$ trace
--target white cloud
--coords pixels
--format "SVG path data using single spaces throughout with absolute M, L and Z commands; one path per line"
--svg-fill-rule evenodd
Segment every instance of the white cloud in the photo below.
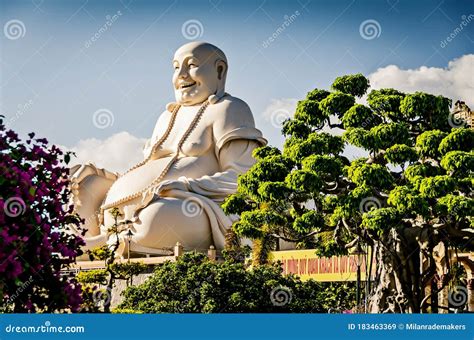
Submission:
M 263 112 L 263 117 L 268 121 L 276 128 L 280 129 L 284 120 L 288 118 L 292 117 L 295 111 L 298 99 L 292 98 L 283 98 L 279 99 L 271 99 L 269 104 Z
M 404 70 L 395 65 L 390 65 L 379 69 L 368 76 L 371 84 L 371 89 L 390 88 L 394 88 L 409 93 L 421 91 L 437 95 L 442 95 L 451 98 L 455 101 L 459 99 L 464 101 L 472 108 L 474 108 L 474 54 L 469 54 L 453 60 L 449 62 L 446 68 L 441 68 L 421 66 L 420 68 Z M 274 145 L 281 147 L 283 143 L 284 139 L 280 134 L 281 124 L 285 119 L 293 116 L 297 103 L 299 99 L 291 98 L 281 98 L 279 99 L 271 99 L 269 103 L 263 112 L 263 117 L 273 125 L 274 129 L 270 129 L 266 126 L 262 127 L 267 138 L 272 141 Z M 351 159 L 359 157 L 368 156 L 366 152 L 359 148 L 349 145 L 345 149 L 344 154 Z M 344 130 L 338 129 L 331 129 L 325 126 L 324 131 L 337 135 L 341 135 Z M 362 98 L 356 101 L 360 103 L 366 104 L 366 95 Z M 332 123 L 338 123 L 336 117 L 331 118 Z
M 146 139 L 138 138 L 126 132 L 120 132 L 104 140 L 93 138 L 82 140 L 72 147 L 65 147 L 63 148 L 75 152 L 77 156 L 72 158 L 71 165 L 93 162 L 100 168 L 105 168 L 110 171 L 116 171 L 122 173 L 130 167 L 143 159 L 143 154 L 142 150 Z
M 464 101 L 472 108 L 474 107 L 474 54 L 469 54 L 452 60 L 448 63 L 447 68 L 442 68 L 421 66 L 420 68 L 404 70 L 395 65 L 391 65 L 381 68 L 368 76 L 371 84 L 371 89 L 390 88 L 394 88 L 408 93 L 409 92 L 421 91 L 437 95 L 442 95 L 452 99 L 454 102 L 460 99 Z

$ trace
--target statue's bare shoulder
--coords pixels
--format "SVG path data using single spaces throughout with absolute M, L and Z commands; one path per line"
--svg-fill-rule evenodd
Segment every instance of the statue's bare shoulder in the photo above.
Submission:
M 216 103 L 210 106 L 212 112 L 214 123 L 214 128 L 222 128 L 228 126 L 240 127 L 241 126 L 250 127 L 254 127 L 255 123 L 253 115 L 250 108 L 247 103 L 240 99 L 231 95 L 227 95 L 222 98 Z
M 172 114 L 168 109 L 166 109 L 159 115 L 155 124 L 153 131 L 151 140 L 156 140 L 157 136 L 161 134 L 162 127 L 169 124 L 170 118 Z

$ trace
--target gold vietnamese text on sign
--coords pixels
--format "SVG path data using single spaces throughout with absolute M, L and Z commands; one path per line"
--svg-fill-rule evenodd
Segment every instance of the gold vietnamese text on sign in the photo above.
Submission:
M 334 281 L 356 281 L 357 277 L 357 267 L 358 255 L 354 255 L 326 257 L 317 257 L 314 249 L 312 250 L 275 251 L 270 253 L 270 260 L 281 262 L 284 274 L 288 274 L 292 273 L 298 276 L 303 280 L 313 279 L 317 281 L 323 281 L 327 282 Z M 370 258 L 370 254 L 360 256 L 361 262 L 361 280 L 366 280 L 366 260 Z M 372 267 L 372 278 L 374 277 L 375 269 L 375 258 Z

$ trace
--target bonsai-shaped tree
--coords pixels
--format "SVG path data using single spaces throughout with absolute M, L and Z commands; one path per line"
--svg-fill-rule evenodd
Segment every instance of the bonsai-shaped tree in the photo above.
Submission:
M 69 204 L 68 171 L 66 165 L 71 157 L 69 153 L 64 154 L 60 149 L 53 145 L 49 146 L 46 139 L 35 139 L 32 132 L 26 141 L 21 141 L 15 132 L 6 128 L 0 115 L 0 291 L 1 297 L 0 310 L 4 312 L 37 312 L 76 311 L 82 302 L 81 287 L 74 278 L 61 273 L 82 253 L 80 246 L 84 244 L 82 238 L 72 232 L 71 226 L 78 228 L 80 222 L 79 218 L 72 214 L 74 208 Z
M 296 248 L 314 248 L 319 255 L 327 256 L 347 253 L 348 249 L 360 245 L 369 246 L 376 257 L 376 276 L 369 307 L 370 312 L 421 312 L 424 308 L 425 288 L 437 274 L 434 251 L 442 247 L 461 250 L 474 249 L 472 218 L 474 206 L 472 185 L 474 131 L 459 124 L 450 114 L 451 99 L 420 92 L 406 94 L 394 89 L 371 90 L 367 98 L 368 106 L 356 103 L 355 97 L 362 97 L 369 89 L 369 81 L 361 74 L 338 77 L 332 85 L 332 92 L 318 89 L 309 92 L 304 100 L 299 101 L 293 118 L 285 121 L 282 131 L 286 138 L 282 153 L 278 148 L 267 146 L 256 149 L 253 154 L 258 162 L 238 178 L 238 192 L 228 197 L 222 206 L 227 214 L 240 214 L 241 219 L 232 226 L 237 235 L 254 239 L 253 260 L 256 265 L 266 262 L 268 251 L 277 249 L 282 240 L 293 243 Z M 365 149 L 367 157 L 350 160 L 342 154 L 347 144 Z M 324 128 L 329 129 L 332 133 L 320 131 Z
M 108 228 L 108 234 L 113 235 L 114 241 L 112 245 L 106 245 L 88 251 L 90 259 L 104 261 L 105 268 L 79 272 L 77 276 L 78 281 L 83 284 L 83 292 L 84 302 L 81 311 L 86 312 L 100 312 L 102 306 L 105 313 L 110 313 L 112 297 L 112 293 L 116 280 L 122 280 L 131 281 L 133 277 L 147 270 L 147 265 L 141 262 L 116 262 L 117 258 L 116 252 L 120 244 L 119 234 L 126 228 L 130 221 L 118 222 L 118 218 L 122 216 L 118 208 L 112 208 L 111 213 L 114 219 L 114 224 Z M 99 288 L 100 285 L 105 286 L 105 288 Z

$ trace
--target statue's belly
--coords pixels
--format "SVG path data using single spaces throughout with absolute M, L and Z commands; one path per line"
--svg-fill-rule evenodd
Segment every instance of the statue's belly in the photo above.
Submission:
M 171 160 L 171 156 L 149 161 L 148 163 L 118 178 L 111 187 L 106 197 L 105 204 L 110 204 L 130 195 L 132 195 L 145 189 L 159 176 Z M 198 157 L 183 157 L 176 161 L 164 177 L 163 180 L 177 179 L 182 176 L 193 179 L 201 177 L 205 175 L 212 175 L 219 171 L 218 162 L 212 153 L 208 155 L 202 155 Z

